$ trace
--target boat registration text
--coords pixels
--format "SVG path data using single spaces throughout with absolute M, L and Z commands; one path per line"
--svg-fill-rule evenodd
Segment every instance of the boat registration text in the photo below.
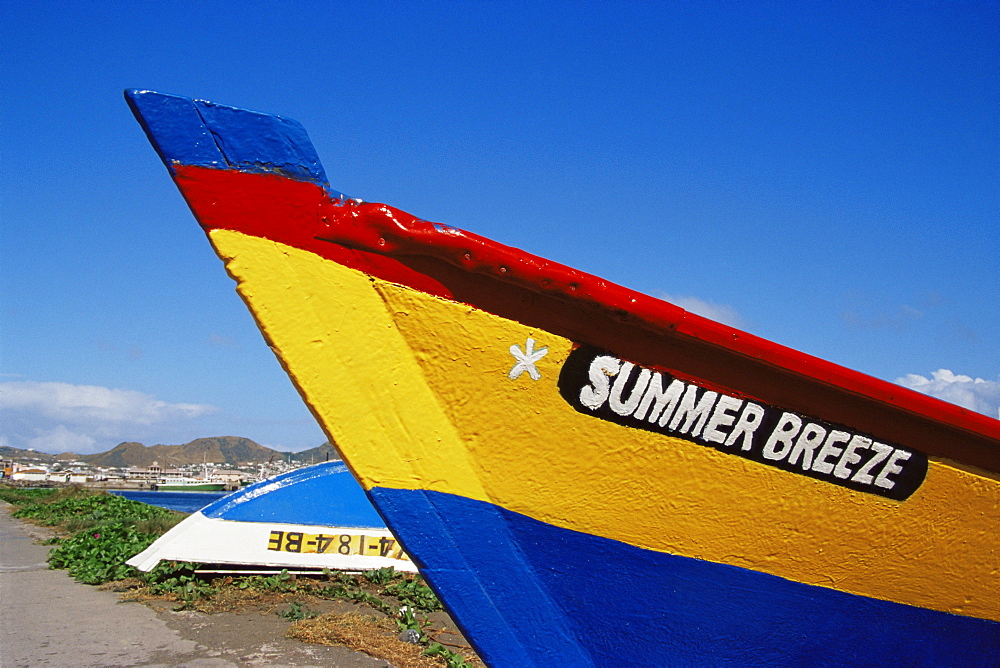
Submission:
M 396 540 L 390 536 L 370 536 L 362 534 L 311 534 L 289 531 L 271 531 L 267 546 L 268 550 L 281 552 L 377 556 L 403 560 L 410 560 Z

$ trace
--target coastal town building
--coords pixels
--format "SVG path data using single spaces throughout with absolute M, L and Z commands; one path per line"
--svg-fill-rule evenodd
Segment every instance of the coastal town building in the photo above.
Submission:
M 149 467 L 144 468 L 138 467 L 130 468 L 126 471 L 125 478 L 132 481 L 143 483 L 155 483 L 167 480 L 175 480 L 185 477 L 186 471 L 179 469 L 169 469 L 161 467 L 155 460 Z
M 11 479 L 16 481 L 35 482 L 48 482 L 49 478 L 49 471 L 41 468 L 18 468 L 12 471 Z
M 258 462 L 230 463 L 221 465 L 205 463 L 188 465 L 181 467 L 166 467 L 155 461 L 147 467 L 135 466 L 125 467 L 97 466 L 81 461 L 53 461 L 26 455 L 22 458 L 0 459 L 0 479 L 21 486 L 55 486 L 75 484 L 104 489 L 151 489 L 192 479 L 209 479 L 223 483 L 226 490 L 236 489 L 245 484 L 296 468 L 303 464 L 280 461 L 262 464 Z
M 3 463 L 3 477 L 15 481 L 26 483 L 52 483 L 83 484 L 93 481 L 93 476 L 86 471 L 65 469 L 54 471 L 49 468 L 31 465 L 25 465 L 12 461 Z

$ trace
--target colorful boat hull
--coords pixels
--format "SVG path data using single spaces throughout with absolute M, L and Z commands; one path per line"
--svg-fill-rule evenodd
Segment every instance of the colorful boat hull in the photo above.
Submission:
M 183 561 L 203 564 L 298 569 L 322 569 L 359 571 L 390 567 L 400 571 L 415 572 L 416 568 L 384 523 L 361 488 L 342 462 L 328 462 L 294 470 L 250 485 L 213 502 L 185 519 L 127 562 L 142 571 L 152 570 L 161 561 Z
M 361 203 L 331 189 L 302 127 L 285 119 L 155 93 L 132 91 L 130 103 L 290 376 L 392 529 L 490 665 L 618 665 L 625 654 L 639 664 L 927 664 L 988 665 L 1000 652 L 1000 565 L 994 528 L 1000 523 L 1000 423 L 687 313 L 672 305 L 459 230 L 422 221 L 385 205 Z

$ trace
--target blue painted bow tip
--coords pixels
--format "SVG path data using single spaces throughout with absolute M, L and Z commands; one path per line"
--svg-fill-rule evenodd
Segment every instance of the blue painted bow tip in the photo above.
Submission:
M 332 199 L 344 200 L 347 196 L 331 188 L 320 160 L 304 127 L 296 121 L 283 117 L 210 102 L 143 89 L 125 89 L 124 96 L 171 175 L 179 165 L 233 170 L 250 173 L 276 173 L 292 179 L 314 183 L 328 192 Z

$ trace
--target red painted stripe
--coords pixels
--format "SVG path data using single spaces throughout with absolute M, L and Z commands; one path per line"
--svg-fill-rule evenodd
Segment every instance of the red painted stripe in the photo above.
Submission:
M 854 371 L 687 312 L 671 304 L 467 232 L 430 223 L 383 204 L 334 204 L 319 186 L 269 174 L 255 174 L 178 165 L 175 179 L 200 223 L 207 229 L 230 229 L 292 245 L 378 277 L 480 308 L 569 338 L 614 351 L 616 355 L 736 394 L 753 398 L 856 429 L 945 458 L 1000 473 L 1000 421 Z

